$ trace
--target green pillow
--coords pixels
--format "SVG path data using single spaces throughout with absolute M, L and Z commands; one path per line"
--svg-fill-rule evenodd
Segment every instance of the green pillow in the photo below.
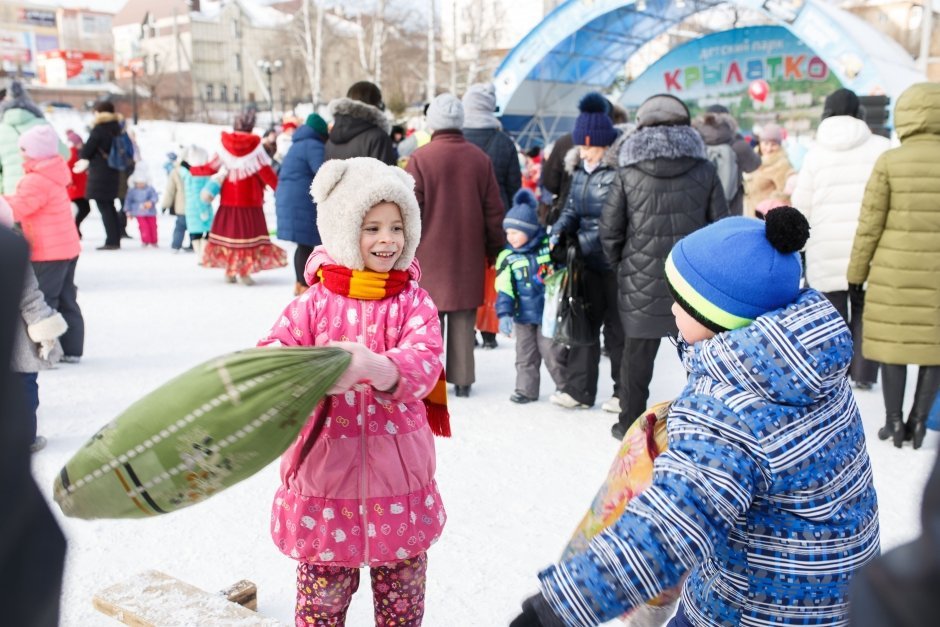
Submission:
M 198 366 L 154 390 L 97 432 L 64 466 L 54 484 L 54 498 L 66 516 L 88 519 L 101 518 L 140 518 L 166 513 L 197 503 L 258 472 L 287 449 L 329 389 L 350 364 L 350 354 L 342 349 L 322 347 L 252 348 L 219 357 Z

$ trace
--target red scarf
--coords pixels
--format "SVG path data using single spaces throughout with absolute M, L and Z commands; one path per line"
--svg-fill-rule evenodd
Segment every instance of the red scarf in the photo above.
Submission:
M 409 281 L 408 271 L 395 270 L 385 273 L 376 272 L 369 270 L 354 270 L 341 265 L 325 264 L 318 269 L 316 276 L 328 290 L 334 293 L 360 300 L 379 300 L 399 294 L 407 285 Z M 447 399 L 445 373 L 442 369 L 435 386 L 423 400 L 427 411 L 427 419 L 433 433 L 438 436 L 451 437 Z

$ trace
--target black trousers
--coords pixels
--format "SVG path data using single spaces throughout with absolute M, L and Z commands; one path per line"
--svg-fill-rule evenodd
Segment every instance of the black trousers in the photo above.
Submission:
M 620 397 L 620 381 L 621 359 L 624 347 L 623 328 L 619 315 L 618 304 L 618 291 L 616 275 L 613 271 L 601 273 L 585 268 L 582 274 L 583 288 L 587 306 L 587 313 L 595 341 L 592 346 L 573 346 L 569 348 L 565 376 L 565 384 L 562 390 L 581 403 L 591 406 L 596 400 L 601 352 L 600 338 L 601 326 L 607 327 L 605 337 L 611 365 L 610 375 L 614 385 L 614 396 Z
M 305 285 L 307 284 L 304 275 L 304 270 L 306 262 L 312 252 L 314 247 L 309 246 L 302 244 L 297 244 L 295 251 L 293 260 L 296 280 L 296 282 Z
M 862 317 L 864 305 L 864 293 L 859 296 L 852 292 L 847 291 L 823 292 L 848 325 L 853 339 L 853 356 L 849 372 L 851 379 L 857 383 L 875 383 L 877 379 L 879 363 L 864 358 L 862 354 Z
M 72 201 L 75 205 L 77 210 L 75 217 L 76 228 L 79 230 L 79 234 L 81 238 L 80 225 L 89 214 L 91 210 L 88 199 L 84 198 L 79 198 Z
M 662 339 L 632 338 L 625 338 L 620 373 L 620 403 L 621 411 L 619 419 L 620 424 L 627 428 L 646 410 L 649 396 L 649 385 L 652 379 L 655 361 Z
M 84 322 L 82 313 L 77 301 L 77 289 L 74 280 L 78 257 L 69 260 L 33 262 L 32 265 L 41 291 L 50 307 L 57 310 L 63 317 L 68 325 L 68 330 L 59 338 L 65 355 L 79 357 L 83 355 L 84 333 Z
M 106 236 L 105 244 L 110 245 L 119 246 L 122 232 L 117 212 L 114 206 L 115 199 L 113 198 L 95 198 L 93 199 L 98 209 L 101 214 Z

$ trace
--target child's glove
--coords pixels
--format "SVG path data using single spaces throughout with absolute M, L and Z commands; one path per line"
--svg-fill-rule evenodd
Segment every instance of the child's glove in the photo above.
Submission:
M 55 340 L 67 331 L 68 327 L 67 323 L 60 313 L 57 312 L 52 315 L 37 322 L 27 326 L 27 332 L 29 337 L 33 342 L 38 343 L 50 340 Z
M 380 391 L 388 391 L 394 388 L 398 381 L 399 375 L 397 367 L 388 357 L 374 353 L 365 346 L 355 342 L 331 342 L 329 346 L 340 348 L 352 354 L 352 359 L 347 370 L 336 382 L 332 388 L 328 390 L 328 394 L 341 394 L 351 389 L 358 384 L 368 384 Z
M 500 333 L 508 337 L 512 336 L 513 322 L 512 317 L 508 316 L 503 316 L 499 318 L 498 327 Z
M 88 169 L 89 165 L 89 161 L 86 159 L 80 159 L 73 165 L 72 172 L 76 174 L 80 174 L 84 172 Z
M 39 345 L 39 355 L 41 359 L 46 360 L 55 348 L 57 343 L 57 338 L 67 331 L 68 325 L 60 313 L 56 313 L 33 324 L 27 326 L 27 333 L 30 339 Z
M 550 607 L 541 594 L 537 594 L 527 599 L 523 602 L 523 612 L 510 623 L 510 627 L 565 627 L 565 623 L 553 613 Z

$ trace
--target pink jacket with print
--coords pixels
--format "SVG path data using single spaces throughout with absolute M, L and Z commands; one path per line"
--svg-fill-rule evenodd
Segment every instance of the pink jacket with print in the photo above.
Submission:
M 327 397 L 317 408 L 293 445 L 282 455 L 281 482 L 272 507 L 271 533 L 280 550 L 295 559 L 347 567 L 372 566 L 394 562 L 420 554 L 439 538 L 446 516 L 434 477 L 436 461 L 434 443 L 422 399 L 432 390 L 442 370 L 442 338 L 437 309 L 427 293 L 418 284 L 420 268 L 415 261 L 408 270 L 412 280 L 401 293 L 381 300 L 357 300 L 329 291 L 319 282 L 289 304 L 274 327 L 258 345 L 321 346 L 333 341 L 356 341 L 391 359 L 398 368 L 400 380 L 392 393 L 382 393 L 370 387 Z M 304 458 L 299 458 L 316 420 L 325 416 L 325 427 Z M 308 275 L 322 264 L 332 262 L 319 246 L 307 264 Z

